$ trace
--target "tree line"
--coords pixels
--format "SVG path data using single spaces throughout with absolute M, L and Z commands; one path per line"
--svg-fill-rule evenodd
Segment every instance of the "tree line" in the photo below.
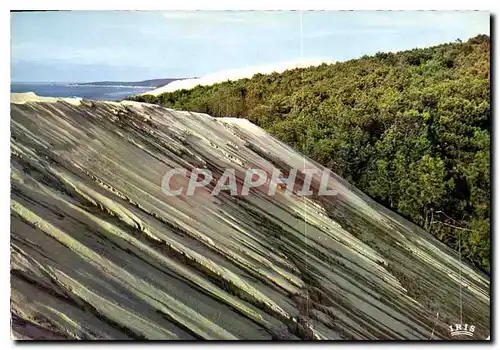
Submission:
M 479 35 L 465 42 L 448 43 L 428 48 L 391 53 L 380 53 L 334 64 L 292 70 L 267 75 L 257 74 L 251 78 L 165 93 L 156 97 L 151 95 L 135 96 L 129 99 L 163 105 L 175 109 L 202 112 L 217 117 L 239 117 L 248 119 L 282 141 L 334 171 L 382 204 L 394 210 L 433 234 L 441 241 L 456 249 L 460 230 L 462 255 L 484 271 L 490 273 L 490 134 L 491 130 L 490 91 L 490 37 L 485 35 Z

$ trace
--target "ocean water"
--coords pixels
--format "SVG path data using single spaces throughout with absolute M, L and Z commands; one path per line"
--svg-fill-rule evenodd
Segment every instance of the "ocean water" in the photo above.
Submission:
M 130 86 L 118 86 L 108 85 L 104 86 L 100 85 L 83 85 L 63 83 L 11 83 L 11 92 L 15 93 L 28 92 L 33 92 L 39 96 L 56 97 L 78 97 L 91 100 L 109 100 L 113 101 L 120 100 L 132 95 L 145 93 L 156 88 L 152 87 Z

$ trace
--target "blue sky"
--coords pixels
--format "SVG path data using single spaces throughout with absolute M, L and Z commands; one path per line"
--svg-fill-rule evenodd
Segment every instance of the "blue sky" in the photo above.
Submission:
M 13 81 L 62 81 L 66 82 L 108 80 L 130 81 L 157 78 L 199 76 L 221 70 L 296 60 L 301 57 L 300 38 L 300 13 L 291 11 L 275 12 L 240 11 L 192 12 L 75 11 L 71 12 L 37 12 L 11 13 L 11 76 Z M 304 11 L 302 15 L 303 58 L 322 58 L 341 61 L 380 51 L 397 51 L 454 41 L 458 38 L 465 40 L 478 34 L 490 34 L 489 12 L 396 12 L 366 11 L 360 12 Z

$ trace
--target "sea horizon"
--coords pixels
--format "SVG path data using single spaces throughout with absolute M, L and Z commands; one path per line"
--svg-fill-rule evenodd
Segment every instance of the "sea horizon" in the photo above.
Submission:
M 112 101 L 121 100 L 134 95 L 141 94 L 154 89 L 156 87 L 148 86 L 107 85 L 90 85 L 87 83 L 65 82 L 49 83 L 51 82 L 11 82 L 11 93 L 23 93 L 32 92 L 40 96 L 49 97 L 71 97 L 95 100 L 108 100 Z

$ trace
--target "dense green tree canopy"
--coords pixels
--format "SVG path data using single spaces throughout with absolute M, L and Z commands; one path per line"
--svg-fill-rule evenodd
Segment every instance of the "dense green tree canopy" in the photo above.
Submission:
M 246 118 L 269 131 L 273 135 L 341 175 L 378 201 L 396 211 L 432 233 L 448 245 L 458 249 L 458 229 L 462 238 L 461 253 L 484 270 L 490 271 L 490 65 L 490 37 L 481 35 L 463 43 L 459 42 L 395 53 L 383 53 L 339 63 L 266 75 L 258 74 L 251 79 L 244 79 L 153 96 L 137 96 L 132 99 L 165 105 L 172 108 L 202 112 L 218 117 L 229 116 Z

